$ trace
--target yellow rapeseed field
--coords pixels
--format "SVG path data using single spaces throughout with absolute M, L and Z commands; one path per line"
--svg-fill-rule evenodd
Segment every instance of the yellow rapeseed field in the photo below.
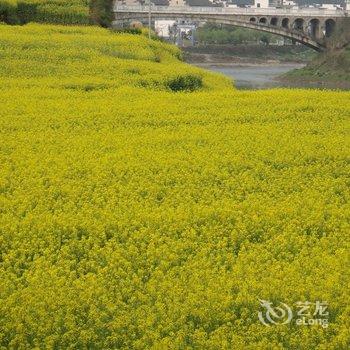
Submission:
M 84 25 L 89 24 L 90 20 L 89 9 L 90 0 L 0 0 L 0 22 L 5 22 L 11 24 L 34 22 L 52 23 L 71 24 L 79 24 Z
M 23 27 L 0 25 L 0 349 L 136 349 L 173 350 L 297 349 L 346 350 L 350 343 L 350 277 L 349 136 L 350 92 L 303 90 L 237 91 L 226 78 L 182 63 L 177 48 L 139 35 L 119 34 L 92 27 L 71 27 L 30 24 Z M 327 303 L 328 328 L 319 324 L 299 325 L 295 323 L 297 302 Z M 257 316 L 262 310 L 261 299 L 277 305 L 287 304 L 293 309 L 293 322 L 264 325 Z

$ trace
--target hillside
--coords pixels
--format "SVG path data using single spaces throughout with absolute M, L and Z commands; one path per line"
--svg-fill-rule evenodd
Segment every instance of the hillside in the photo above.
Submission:
M 330 82 L 341 84 L 347 84 L 350 88 L 350 46 L 343 49 L 334 50 L 325 53 L 318 56 L 304 68 L 292 71 L 286 74 L 285 78 L 292 80 Z
M 25 26 L 0 26 L 1 34 L 0 41 L 3 63 L 1 70 L 2 85 L 21 85 L 33 87 L 39 87 L 43 84 L 73 90 L 101 90 L 126 86 L 138 86 L 151 87 L 157 89 L 191 90 L 199 88 L 210 89 L 214 87 L 225 87 L 233 85 L 226 79 L 218 79 L 216 75 L 185 64 L 178 65 L 181 53 L 176 47 L 154 40 L 150 45 L 146 45 L 146 39 L 143 35 L 115 34 L 111 31 L 93 27 L 46 26 L 35 24 Z M 178 66 L 175 71 L 172 67 L 173 63 Z
M 117 33 L 96 27 L 62 26 L 31 24 L 23 26 L 0 26 L 0 349 L 207 349 L 211 350 L 296 349 L 342 350 L 349 344 L 349 230 L 349 138 L 350 92 L 300 90 L 236 91 L 228 79 L 182 63 L 177 48 L 143 36 Z M 270 301 L 276 308 L 285 303 L 293 309 L 294 317 L 289 323 L 279 315 L 269 327 L 259 321 L 258 312 L 267 313 L 259 300 Z M 299 325 L 296 318 L 300 301 L 308 305 L 318 324 Z

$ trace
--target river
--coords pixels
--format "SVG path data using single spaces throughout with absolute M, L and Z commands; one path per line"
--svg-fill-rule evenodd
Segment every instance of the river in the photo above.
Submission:
M 213 71 L 222 73 L 234 80 L 235 87 L 239 89 L 266 89 L 276 87 L 285 87 L 291 85 L 276 79 L 278 77 L 291 70 L 303 67 L 303 64 L 290 64 L 276 63 L 271 65 L 258 64 L 246 65 L 236 65 L 232 64 L 218 65 L 207 65 L 205 68 Z
M 285 82 L 277 79 L 278 77 L 287 72 L 296 69 L 301 68 L 305 65 L 296 63 L 285 63 L 263 64 L 245 64 L 247 65 L 226 63 L 224 64 L 197 64 L 197 66 L 213 71 L 221 73 L 231 78 L 234 82 L 235 87 L 238 89 L 266 89 L 280 87 L 298 87 L 321 88 L 320 84 L 316 83 L 295 83 Z

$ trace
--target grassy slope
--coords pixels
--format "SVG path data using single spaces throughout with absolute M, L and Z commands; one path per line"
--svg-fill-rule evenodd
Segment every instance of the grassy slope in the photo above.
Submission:
M 225 78 L 185 65 L 177 60 L 178 51 L 173 47 L 138 36 L 116 35 L 102 29 L 30 25 L 23 27 L 0 27 L 0 281 L 0 344 L 2 348 L 125 349 L 346 349 L 349 342 L 349 210 L 348 163 L 350 93 L 290 90 L 240 92 L 233 90 Z M 258 322 L 259 298 L 289 304 L 294 308 L 297 301 L 329 301 L 329 328 L 290 325 L 266 327 Z M 193 93 L 170 91 L 168 82 L 190 74 L 202 77 L 204 86 Z
M 317 57 L 310 63 L 304 68 L 287 73 L 285 77 L 289 78 L 326 81 L 341 82 L 350 82 L 350 47 L 344 48 L 346 49 L 332 51 L 321 55 Z

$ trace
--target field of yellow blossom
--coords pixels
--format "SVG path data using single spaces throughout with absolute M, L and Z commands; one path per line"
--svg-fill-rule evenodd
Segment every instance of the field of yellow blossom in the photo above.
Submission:
M 158 41 L 150 41 L 142 35 L 118 34 L 99 28 L 30 24 L 23 27 L 0 25 L 0 349 L 60 349 L 215 350 L 296 349 L 347 350 L 350 345 L 350 236 L 349 207 L 350 92 L 300 90 L 236 91 L 227 78 L 181 63 L 178 49 Z M 263 308 L 262 300 L 269 302 L 276 312 Z M 282 319 L 290 309 L 293 318 Z
M 71 24 L 78 24 L 85 25 L 90 23 L 89 14 L 89 0 L 0 0 L 0 22 L 5 22 L 11 24 L 34 22 L 52 23 Z

